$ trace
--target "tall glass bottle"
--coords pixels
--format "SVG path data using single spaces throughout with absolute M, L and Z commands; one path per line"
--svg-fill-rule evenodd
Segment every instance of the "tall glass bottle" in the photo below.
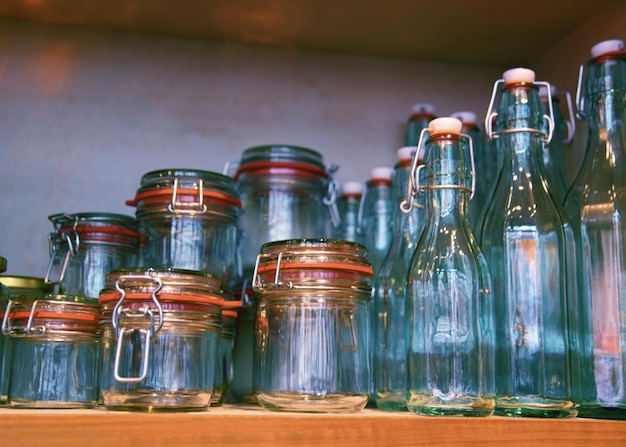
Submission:
M 337 206 L 339 217 L 339 223 L 334 232 L 334 238 L 349 241 L 363 243 L 363 236 L 359 227 L 359 212 L 364 185 L 362 182 L 349 181 L 342 184 L 341 189 L 341 193 L 337 200 Z
M 579 416 L 626 419 L 626 220 L 626 137 L 625 133 L 626 75 L 626 54 L 622 40 L 598 42 L 592 49 L 592 59 L 581 66 L 577 96 L 578 114 L 587 119 L 588 129 L 586 154 L 580 170 L 565 200 L 565 208 L 575 231 L 580 271 L 579 280 L 580 300 L 571 308 L 572 318 L 579 326 L 572 329 L 578 340 L 579 368 L 574 364 L 572 370 L 574 378 L 574 398 L 579 404 Z
M 548 83 L 535 81 L 535 73 L 531 70 L 520 68 L 506 71 L 502 79 L 496 82 L 485 121 L 488 137 L 497 139 L 498 148 L 505 156 L 503 170 L 484 222 L 481 246 L 488 262 L 493 280 L 496 323 L 496 376 L 497 404 L 496 413 L 509 416 L 564 417 L 576 415 L 570 394 L 566 298 L 568 293 L 566 254 L 566 227 L 560 210 L 548 189 L 540 159 L 545 140 L 550 141 L 553 125 L 553 117 L 543 115 L 538 92 L 539 85 Z M 544 118 L 550 121 L 548 136 L 542 131 Z M 492 119 L 496 116 L 496 130 L 491 129 Z M 491 112 L 497 102 L 497 112 Z
M 496 185 L 499 173 L 497 156 L 493 147 L 487 144 L 483 134 L 478 125 L 477 115 L 473 112 L 467 111 L 460 111 L 452 114 L 451 116 L 460 120 L 463 126 L 461 131 L 471 137 L 472 142 L 476 174 L 474 195 L 468 206 L 468 218 L 475 235 L 479 234 L 481 224 L 484 210 L 492 195 Z
M 392 185 L 393 181 L 394 169 L 389 167 L 376 167 L 371 170 L 371 177 L 366 183 L 365 195 L 362 199 L 362 208 L 360 212 L 360 223 L 363 233 L 363 241 L 368 250 L 368 258 L 376 275 L 379 270 L 382 262 L 388 251 L 392 240 L 393 232 L 393 226 L 396 208 Z
M 405 137 L 404 146 L 417 146 L 420 135 L 423 129 L 427 128 L 430 121 L 435 118 L 435 106 L 429 103 L 417 103 L 413 105 L 412 113 L 407 122 L 405 133 Z
M 396 214 L 394 226 L 395 230 L 390 247 L 373 282 L 373 312 L 374 323 L 373 327 L 374 357 L 374 397 L 377 407 L 388 410 L 406 410 L 407 369 L 406 364 L 408 341 L 406 330 L 408 319 L 406 312 L 406 295 L 408 270 L 424 225 L 424 208 L 415 206 L 412 201 L 409 206 Z M 409 146 L 400 148 L 393 181 L 396 201 L 396 206 L 400 207 L 407 195 L 412 160 L 417 148 Z
M 425 164 L 413 170 L 414 187 L 418 194 L 425 194 L 429 218 L 411 264 L 408 280 L 410 326 L 410 349 L 408 357 L 409 386 L 407 396 L 407 408 L 419 414 L 439 415 L 487 416 L 493 414 L 495 405 L 493 297 L 491 293 L 491 280 L 486 262 L 474 237 L 467 215 L 467 202 L 474 189 L 474 172 L 471 138 L 461 133 L 462 122 L 455 118 L 441 118 L 431 121 L 424 159 Z M 425 168 L 424 184 L 420 184 L 416 171 Z
M 566 175 L 564 163 L 564 148 L 571 143 L 575 130 L 575 122 L 573 118 L 573 112 L 570 92 L 559 92 L 553 84 L 551 86 L 552 109 L 554 114 L 554 126 L 553 137 L 549 144 L 544 144 L 543 157 L 544 169 L 549 188 L 553 193 L 555 200 L 558 204 L 563 204 L 564 200 L 569 188 L 569 182 Z M 549 113 L 547 87 L 540 87 L 539 94 L 544 114 Z M 560 98 L 565 98 L 568 115 L 567 120 L 563 113 Z M 547 124 L 544 122 L 544 132 L 548 132 Z

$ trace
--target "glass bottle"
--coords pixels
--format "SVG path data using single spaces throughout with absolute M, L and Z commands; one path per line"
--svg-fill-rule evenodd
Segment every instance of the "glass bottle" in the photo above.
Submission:
M 393 190 L 393 183 L 394 169 L 389 167 L 376 167 L 371 170 L 371 177 L 366 183 L 365 195 L 362 199 L 362 207 L 360 211 L 361 221 L 360 225 L 363 233 L 363 242 L 368 250 L 368 257 L 376 275 L 392 241 L 394 219 L 396 210 L 395 200 Z
M 538 92 L 539 85 L 548 85 L 543 82 L 535 82 L 535 73 L 530 69 L 519 68 L 506 71 L 502 80 L 496 81 L 485 123 L 488 137 L 497 139 L 498 148 L 505 156 L 503 170 L 484 222 L 481 247 L 489 265 L 493 281 L 496 333 L 496 364 L 497 414 L 510 416 L 563 417 L 576 415 L 570 394 L 568 344 L 566 323 L 568 282 L 566 257 L 576 253 L 567 253 L 566 227 L 561 212 L 548 189 L 540 160 L 545 140 L 551 140 L 553 117 L 543 115 Z M 548 135 L 542 130 L 544 118 L 550 121 Z M 492 119 L 496 116 L 496 129 L 491 129 Z M 497 102 L 497 112 L 491 112 Z
M 374 321 L 373 328 L 374 399 L 378 408 L 389 410 L 406 410 L 406 400 L 407 378 L 406 357 L 408 351 L 406 303 L 407 276 L 412 258 L 420 235 L 424 225 L 424 208 L 416 207 L 412 201 L 408 208 L 396 213 L 393 238 L 389 249 L 373 282 L 372 316 Z M 396 204 L 399 207 L 406 197 L 409 186 L 409 172 L 417 147 L 403 147 L 398 150 L 398 161 L 395 166 L 394 185 Z
M 429 217 L 411 264 L 408 279 L 408 300 L 410 348 L 408 358 L 408 382 L 407 405 L 408 409 L 419 414 L 439 415 L 488 416 L 494 413 L 495 402 L 493 297 L 491 293 L 491 280 L 486 262 L 474 237 L 467 215 L 467 203 L 474 191 L 474 171 L 471 136 L 461 134 L 462 122 L 455 118 L 441 118 L 431 121 L 429 129 L 430 136 L 425 146 L 424 165 L 414 164 L 412 174 L 416 194 L 425 194 Z M 417 172 L 425 168 L 424 183 L 419 182 Z
M 340 223 L 335 233 L 333 238 L 362 243 L 363 237 L 359 224 L 359 211 L 361 204 L 361 200 L 363 193 L 364 184 L 360 182 L 351 181 L 343 183 L 340 196 L 337 201 L 337 206 L 340 218 Z
M 469 111 L 460 111 L 452 114 L 451 116 L 460 120 L 463 126 L 462 129 L 463 133 L 469 135 L 472 140 L 476 174 L 474 195 L 468 206 L 468 218 L 475 235 L 479 236 L 481 224 L 484 217 L 484 212 L 491 198 L 497 182 L 499 173 L 497 154 L 494 147 L 489 145 L 478 125 L 477 115 L 473 112 Z
M 553 193 L 555 201 L 559 204 L 563 204 L 569 188 L 569 182 L 566 175 L 564 163 L 564 149 L 566 145 L 570 144 L 573 138 L 575 130 L 575 125 L 570 92 L 559 92 L 554 85 L 551 85 L 552 108 L 554 115 L 554 126 L 553 137 L 549 144 L 544 144 L 543 154 L 544 172 L 551 192 Z M 539 88 L 539 94 L 544 114 L 549 113 L 547 88 L 544 86 Z M 568 114 L 568 119 L 566 120 L 562 110 L 560 98 L 565 98 Z M 544 132 L 548 133 L 547 124 L 544 121 Z
M 406 125 L 404 147 L 413 146 L 414 148 L 417 144 L 422 130 L 428 127 L 428 123 L 435 118 L 435 106 L 429 103 L 415 103 L 413 106 L 411 115 L 408 120 Z
M 574 399 L 579 403 L 579 416 L 587 417 L 626 419 L 626 283 L 626 223 L 623 218 L 626 213 L 626 138 L 625 132 L 626 58 L 623 41 L 611 40 L 598 43 L 591 50 L 592 58 L 581 66 L 577 94 L 578 114 L 588 122 L 587 149 L 581 168 L 565 200 L 565 208 L 574 228 L 580 269 L 579 280 L 580 300 L 572 305 L 572 320 L 577 322 L 578 328 L 571 328 L 578 342 L 579 365 L 573 364 Z

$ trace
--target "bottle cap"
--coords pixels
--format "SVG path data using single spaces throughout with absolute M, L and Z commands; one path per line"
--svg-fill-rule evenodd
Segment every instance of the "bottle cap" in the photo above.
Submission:
M 473 112 L 469 111 L 461 111 L 450 114 L 452 115 L 450 116 L 458 119 L 463 123 L 472 124 L 476 124 L 477 122 L 477 114 Z
M 545 85 L 541 85 L 539 89 L 539 97 L 542 98 L 547 98 L 547 88 Z M 552 84 L 550 84 L 550 88 L 551 96 L 553 97 L 555 96 L 557 92 L 557 87 Z
M 624 44 L 623 40 L 615 39 L 611 40 L 608 40 L 598 43 L 592 47 L 591 52 L 592 57 L 596 58 L 608 53 L 623 51 L 624 49 Z
M 389 180 L 393 179 L 394 173 L 394 169 L 389 167 L 376 167 L 371 170 L 371 179 L 380 179 Z
M 535 71 L 525 68 L 515 68 L 507 70 L 503 74 L 503 79 L 505 84 L 518 83 L 535 83 Z
M 451 117 L 443 117 L 432 120 L 429 124 L 429 129 L 432 136 L 439 134 L 460 134 L 462 129 L 462 123 L 459 119 Z
M 400 161 L 407 160 L 411 160 L 416 152 L 418 147 L 414 146 L 406 146 L 401 148 L 397 150 L 398 160 Z
M 433 104 L 429 103 L 417 103 L 413 105 L 412 110 L 413 113 L 422 113 L 430 115 L 434 115 L 435 113 L 435 107 Z
M 344 195 L 351 195 L 362 194 L 363 186 L 364 185 L 360 182 L 353 181 L 349 181 L 342 184 L 342 191 Z

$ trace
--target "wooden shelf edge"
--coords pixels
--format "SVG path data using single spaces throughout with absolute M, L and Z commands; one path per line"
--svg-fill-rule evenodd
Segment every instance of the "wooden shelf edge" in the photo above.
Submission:
M 476 418 L 425 417 L 407 413 L 399 413 L 368 409 L 352 414 L 319 414 L 270 412 L 259 407 L 226 406 L 196 413 L 141 413 L 110 411 L 104 409 L 84 410 L 50 410 L 0 409 L 0 427 L 2 439 L 11 441 L 12 445 L 25 445 L 32 447 L 58 445 L 63 447 L 113 445 L 120 446 L 181 446 L 185 447 L 215 445 L 260 446 L 264 445 L 281 446 L 305 445 L 326 446 L 450 446 L 492 446 L 508 443 L 529 446 L 551 447 L 583 445 L 626 446 L 626 421 L 579 419 L 564 420 L 496 417 Z

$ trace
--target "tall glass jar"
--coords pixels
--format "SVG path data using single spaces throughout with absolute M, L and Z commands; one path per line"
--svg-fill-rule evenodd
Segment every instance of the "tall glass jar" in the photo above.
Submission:
M 405 202 L 410 183 L 409 175 L 417 147 L 408 146 L 398 149 L 398 161 L 394 169 L 393 185 L 395 192 L 395 204 L 402 212 L 396 212 L 392 242 L 378 272 L 373 279 L 372 315 L 374 322 L 372 330 L 374 378 L 374 397 L 377 407 L 388 410 L 406 410 L 407 364 L 408 341 L 406 328 L 408 324 L 407 307 L 407 276 L 418 241 L 425 223 L 425 211 L 423 207 L 418 207 L 411 198 Z
M 503 170 L 484 221 L 481 247 L 487 260 L 493 281 L 496 333 L 496 363 L 497 414 L 512 416 L 553 417 L 568 417 L 576 414 L 571 397 L 569 370 L 569 352 L 567 322 L 567 296 L 571 291 L 568 281 L 572 282 L 567 259 L 576 255 L 568 249 L 571 232 L 545 181 L 541 160 L 544 143 L 552 138 L 551 131 L 546 135 L 543 130 L 544 119 L 549 121 L 548 129 L 553 130 L 553 115 L 544 116 L 538 93 L 539 85 L 548 83 L 535 81 L 535 73 L 531 70 L 520 68 L 506 71 L 495 84 L 485 125 L 489 137 L 496 138 L 499 150 L 505 154 Z M 496 130 L 490 126 L 495 115 Z
M 49 216 L 55 230 L 48 235 L 50 247 L 50 260 L 44 282 L 58 285 L 58 291 L 66 294 L 91 297 L 96 301 L 104 283 L 106 273 L 112 269 L 136 265 L 138 257 L 139 243 L 139 236 L 135 219 L 129 216 L 110 213 L 89 212 L 85 213 L 68 214 L 62 213 Z
M 127 201 L 127 205 L 136 206 L 136 217 L 143 240 L 140 250 L 140 266 L 156 266 L 197 271 L 209 272 L 221 279 L 225 293 L 231 293 L 239 275 L 237 263 L 237 228 L 241 204 L 232 178 L 215 172 L 189 169 L 165 169 L 146 173 L 142 176 L 140 186 L 133 200 Z
M 491 293 L 491 280 L 486 262 L 474 237 L 467 214 L 468 202 L 474 192 L 474 168 L 471 135 L 462 134 L 462 122 L 455 118 L 439 118 L 430 122 L 428 141 L 421 140 L 419 150 L 425 147 L 424 165 L 414 165 L 411 176 L 417 194 L 426 194 L 429 218 L 411 263 L 408 275 L 407 309 L 409 314 L 408 390 L 406 406 L 417 414 L 436 415 L 490 416 L 495 409 L 494 331 L 493 297 Z M 424 183 L 419 182 L 418 171 L 425 168 Z
M 575 400 L 580 404 L 579 415 L 583 417 L 626 419 L 626 276 L 626 186 L 626 53 L 622 40 L 598 42 L 591 50 L 591 59 L 581 66 L 577 96 L 578 115 L 588 121 L 587 147 L 582 166 L 565 200 L 565 208 L 574 228 L 580 269 L 578 279 L 580 298 L 577 303 L 572 303 L 570 320 L 577 325 L 572 328 L 573 338 L 577 340 L 572 367 Z
M 68 295 L 38 294 L 28 294 L 10 300 L 3 319 L 2 332 L 12 340 L 12 353 L 8 394 L 8 400 L 11 407 L 34 408 L 89 408 L 95 406 L 98 399 L 98 369 L 100 361 L 100 337 L 98 325 L 99 307 L 92 298 Z
M 219 336 L 222 324 L 221 310 L 223 303 L 219 279 L 209 273 L 162 267 L 164 268 L 149 268 L 118 269 L 109 273 L 99 299 L 102 309 L 100 320 L 103 338 L 102 351 L 101 391 L 103 403 L 109 409 L 152 411 L 169 410 L 188 411 L 205 409 L 211 404 L 218 351 Z
M 328 412 L 350 412 L 362 409 L 368 401 L 369 382 L 369 326 L 368 303 L 370 297 L 372 272 L 365 247 L 349 241 L 322 239 L 297 239 L 264 244 L 257 259 L 254 288 L 257 292 L 258 306 L 255 325 L 257 375 L 257 398 L 260 404 L 269 409 L 287 411 Z
M 325 236 L 328 211 L 326 202 L 333 187 L 332 177 L 335 167 L 331 166 L 327 168 L 320 153 L 312 149 L 290 145 L 265 145 L 248 148 L 242 153 L 234 178 L 242 203 L 242 213 L 239 224 L 240 236 L 239 242 L 243 280 L 238 286 L 239 290 L 249 288 L 256 259 L 261 246 L 268 242 L 298 238 L 320 238 Z M 234 371 L 233 394 L 239 402 L 256 402 L 254 390 L 253 334 L 254 318 L 256 311 L 254 302 L 246 302 L 238 314 L 235 353 L 236 366 Z

